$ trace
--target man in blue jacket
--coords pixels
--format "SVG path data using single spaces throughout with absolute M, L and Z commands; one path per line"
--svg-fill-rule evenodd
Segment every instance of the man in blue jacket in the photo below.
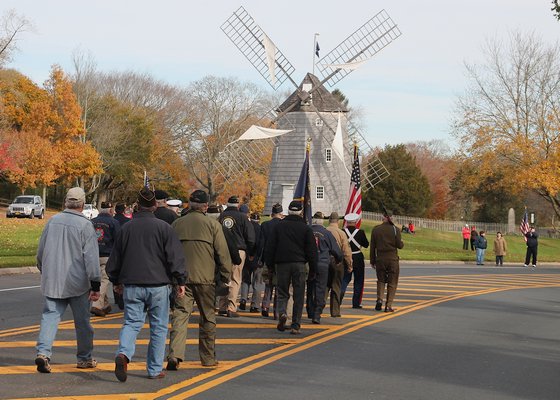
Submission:
M 528 267 L 532 257 L 532 267 L 535 268 L 537 263 L 538 238 L 538 234 L 533 226 L 532 226 L 527 234 L 525 234 L 527 248 L 525 262 L 524 267 Z
M 321 212 L 317 212 L 313 217 L 313 221 L 312 228 L 316 243 L 318 259 L 316 272 L 313 278 L 308 281 L 307 300 L 307 310 L 308 316 L 314 324 L 320 324 L 321 316 L 326 303 L 326 296 L 328 279 L 329 267 L 331 260 L 331 256 L 334 257 L 336 263 L 340 263 L 343 258 L 343 254 L 332 233 L 327 230 L 323 225 L 324 216 Z

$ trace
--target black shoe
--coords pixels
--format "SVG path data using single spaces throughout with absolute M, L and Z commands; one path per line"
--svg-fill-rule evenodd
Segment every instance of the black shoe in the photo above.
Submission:
M 228 310 L 227 313 L 227 317 L 232 318 L 237 318 L 241 316 L 236 312 L 232 311 L 231 311 Z
M 219 310 L 218 313 L 218 315 L 223 316 L 227 316 L 228 312 L 226 311 Z
M 170 358 L 169 358 L 167 363 L 166 370 L 171 371 L 175 371 L 179 369 L 180 361 L 176 358 L 172 357 Z
M 260 310 L 256 307 L 251 307 L 250 309 L 250 313 L 258 313 L 259 311 Z
M 364 308 L 360 305 L 356 305 L 358 306 L 352 306 L 353 309 L 360 309 Z
M 318 318 L 313 318 L 312 321 L 313 324 L 320 324 L 320 319 Z
M 301 333 L 299 328 L 292 328 L 290 333 L 293 335 L 297 335 Z
M 391 307 L 386 306 L 385 308 L 385 312 L 395 312 L 395 310 Z
M 125 382 L 127 379 L 127 367 L 128 361 L 127 357 L 123 354 L 118 354 L 115 359 L 115 375 L 120 382 Z
M 262 310 L 261 311 L 261 315 L 264 317 L 269 317 L 269 311 L 265 309 L 264 309 Z
M 286 327 L 287 316 L 286 314 L 282 314 L 279 318 L 279 321 L 277 325 L 277 329 L 282 332 L 285 331 Z
M 377 301 L 376 303 L 375 310 L 377 311 L 381 311 L 382 309 L 382 301 Z
M 243 300 L 243 298 L 240 302 L 239 309 L 245 311 L 246 309 L 246 300 Z

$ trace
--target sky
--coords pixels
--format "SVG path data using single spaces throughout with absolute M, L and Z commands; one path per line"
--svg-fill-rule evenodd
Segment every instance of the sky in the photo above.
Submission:
M 36 31 L 23 33 L 18 43 L 19 51 L 7 67 L 15 68 L 40 84 L 47 79 L 52 64 L 57 64 L 67 71 L 72 72 L 72 54 L 77 49 L 90 53 L 96 61 L 98 69 L 106 72 L 129 70 L 146 73 L 168 83 L 185 86 L 208 75 L 235 77 L 273 91 L 260 75 L 221 31 L 220 26 L 239 6 L 243 6 L 295 67 L 294 80 L 299 83 L 312 68 L 314 36 L 317 32 L 322 57 L 373 16 L 384 9 L 398 26 L 402 35 L 358 69 L 347 76 L 336 85 L 350 101 L 350 105 L 362 109 L 362 133 L 372 147 L 437 139 L 446 141 L 452 148 L 457 145 L 450 133 L 455 101 L 469 87 L 464 63 L 479 64 L 484 62 L 482 47 L 489 38 L 507 41 L 511 32 L 535 33 L 545 43 L 553 45 L 559 38 L 560 24 L 551 13 L 551 0 L 472 0 L 461 2 L 445 0 L 381 0 L 309 1 L 215 0 L 206 2 L 178 0 L 94 0 L 1 0 L 0 13 L 12 8 L 33 22 Z M 289 83 L 285 82 L 280 91 L 293 91 Z

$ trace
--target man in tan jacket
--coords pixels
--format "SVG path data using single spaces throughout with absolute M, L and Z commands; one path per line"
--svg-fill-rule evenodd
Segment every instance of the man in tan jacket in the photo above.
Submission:
M 174 221 L 172 225 L 183 247 L 186 261 L 186 281 L 185 296 L 176 299 L 172 312 L 169 351 L 167 357 L 167 370 L 177 370 L 181 361 L 185 360 L 185 343 L 187 336 L 187 326 L 195 301 L 200 312 L 199 327 L 199 356 L 203 366 L 214 366 L 218 364 L 216 357 L 215 348 L 216 319 L 214 311 L 216 280 L 225 283 L 229 282 L 232 268 L 232 264 L 228 248 L 221 224 L 215 220 L 205 215 L 208 207 L 208 195 L 203 190 L 195 190 L 189 198 L 189 210 L 186 215 Z
M 341 286 L 345 268 L 348 273 L 352 273 L 352 252 L 345 232 L 340 229 L 338 224 L 339 216 L 337 212 L 332 212 L 329 218 L 329 224 L 326 229 L 332 233 L 343 254 L 343 261 L 337 264 L 334 259 L 331 258 L 331 262 L 329 268 L 328 288 L 330 288 L 330 311 L 332 317 L 340 317 L 340 306 L 342 301 L 341 296 Z M 327 297 L 329 293 L 327 290 Z

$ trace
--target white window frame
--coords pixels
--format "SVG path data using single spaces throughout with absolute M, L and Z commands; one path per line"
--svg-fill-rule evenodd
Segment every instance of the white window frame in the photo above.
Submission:
M 322 119 L 318 117 L 317 117 L 315 121 L 315 126 L 318 127 L 322 127 L 323 125 L 324 124 Z
M 324 186 L 320 185 L 316 186 L 315 194 L 316 200 L 325 200 L 325 190 Z
M 332 149 L 330 148 L 326 148 L 325 151 L 325 161 L 328 163 L 332 162 Z

